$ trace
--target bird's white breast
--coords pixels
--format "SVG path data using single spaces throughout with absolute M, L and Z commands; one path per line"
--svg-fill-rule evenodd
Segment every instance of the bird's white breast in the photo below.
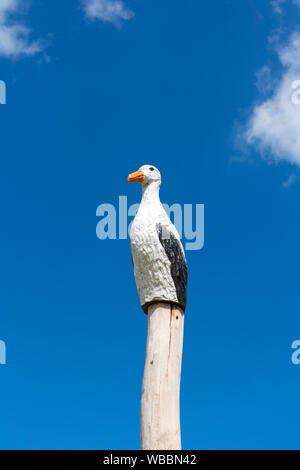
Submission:
M 159 239 L 156 224 L 160 223 L 174 228 L 171 223 L 161 204 L 149 206 L 141 206 L 133 222 L 130 233 L 130 237 L 135 277 L 142 307 L 146 305 L 159 300 L 163 300 L 177 302 L 177 298 L 175 286 L 171 275 L 170 262 Z

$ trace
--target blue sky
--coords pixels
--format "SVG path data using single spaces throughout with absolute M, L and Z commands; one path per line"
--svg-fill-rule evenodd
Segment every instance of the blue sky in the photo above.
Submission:
M 7 105 L 0 105 L 1 169 L 1 255 L 0 338 L 7 344 L 7 364 L 0 366 L 1 401 L 0 444 L 1 449 L 131 449 L 139 447 L 139 407 L 144 361 L 147 319 L 140 307 L 133 276 L 129 240 L 99 240 L 96 236 L 96 207 L 102 203 L 117 204 L 119 195 L 128 195 L 129 204 L 140 201 L 140 186 L 127 184 L 127 175 L 145 163 L 155 164 L 162 172 L 162 202 L 205 204 L 205 249 L 187 252 L 189 271 L 189 299 L 186 314 L 181 395 L 182 440 L 184 449 L 300 448 L 299 411 L 300 366 L 291 364 L 291 343 L 300 337 L 299 299 L 299 201 L 300 109 L 289 102 L 289 83 L 300 78 L 298 25 L 300 16 L 298 1 L 218 0 L 214 2 L 154 0 L 94 1 L 90 2 L 47 0 L 25 1 L 1 0 L 0 5 L 0 78 L 7 84 Z

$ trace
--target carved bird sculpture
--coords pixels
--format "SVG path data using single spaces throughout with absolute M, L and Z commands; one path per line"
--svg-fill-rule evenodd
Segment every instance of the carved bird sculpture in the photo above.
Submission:
M 187 296 L 187 263 L 179 235 L 160 202 L 159 193 L 161 182 L 161 174 L 156 167 L 149 165 L 144 165 L 137 171 L 128 175 L 128 182 L 140 182 L 142 186 L 142 198 L 140 206 L 131 227 L 130 235 L 131 247 L 135 278 L 142 308 L 146 314 L 150 304 L 158 302 L 165 302 L 178 305 L 185 311 Z

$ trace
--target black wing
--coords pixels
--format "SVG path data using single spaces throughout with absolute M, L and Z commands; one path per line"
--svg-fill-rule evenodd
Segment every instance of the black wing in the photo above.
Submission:
M 187 300 L 187 264 L 182 250 L 179 242 L 172 232 L 171 232 L 164 226 L 157 222 L 156 228 L 160 242 L 164 249 L 168 258 L 171 263 L 171 275 L 173 279 L 176 290 L 178 302 L 185 307 Z

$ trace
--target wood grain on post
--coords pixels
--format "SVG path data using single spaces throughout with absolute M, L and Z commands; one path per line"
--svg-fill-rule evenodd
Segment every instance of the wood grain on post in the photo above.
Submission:
M 184 320 L 183 310 L 178 306 L 165 303 L 155 303 L 148 307 L 148 330 L 145 366 L 142 390 L 141 409 L 141 450 L 181 450 L 180 410 L 180 389 Z

